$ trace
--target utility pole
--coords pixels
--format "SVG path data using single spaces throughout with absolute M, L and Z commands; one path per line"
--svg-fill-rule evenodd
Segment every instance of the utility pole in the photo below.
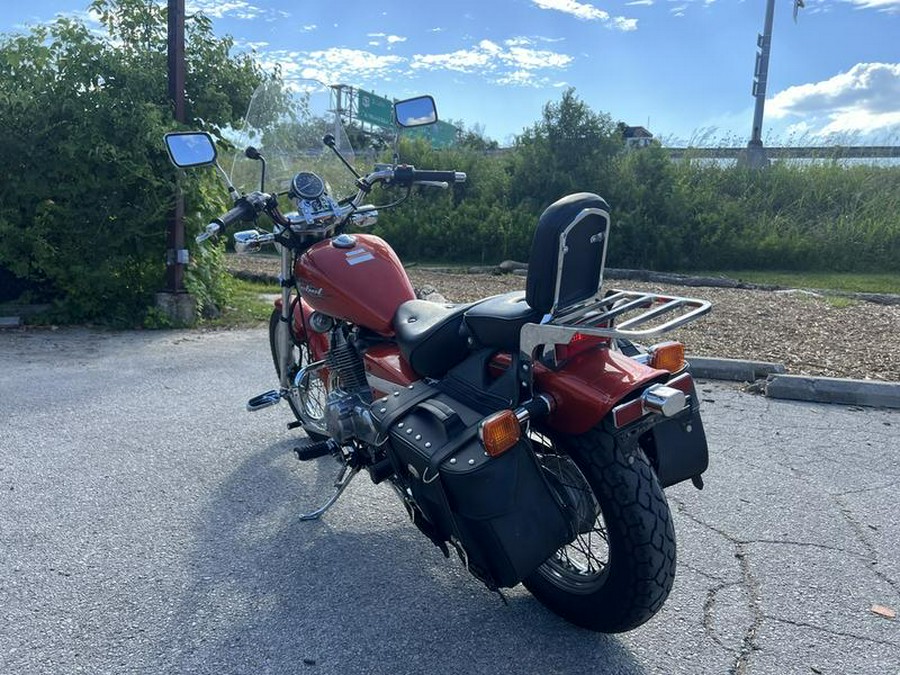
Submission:
M 193 322 L 195 305 L 193 300 L 184 290 L 184 269 L 188 262 L 188 251 L 185 246 L 184 213 L 184 202 L 180 187 L 176 187 L 175 202 L 169 217 L 166 258 L 166 291 L 157 295 L 157 306 L 167 314 L 175 323 L 188 324 Z M 173 105 L 174 121 L 183 124 L 185 120 L 185 0 L 168 0 L 168 93 Z
M 768 161 L 761 137 L 766 94 L 775 0 L 767 0 L 766 10 L 763 33 L 757 36 L 757 53 L 752 92 L 756 100 L 751 138 L 747 147 L 747 163 L 754 168 L 760 168 L 768 165 Z

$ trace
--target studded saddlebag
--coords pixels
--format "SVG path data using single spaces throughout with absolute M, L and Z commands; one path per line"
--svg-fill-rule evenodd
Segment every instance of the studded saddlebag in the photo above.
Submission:
M 393 392 L 373 405 L 374 418 L 389 438 L 388 448 L 395 470 L 409 486 L 417 505 L 436 531 L 439 539 L 455 542 L 469 570 L 490 587 L 512 587 L 531 573 L 560 547 L 575 537 L 561 496 L 548 485 L 528 441 L 524 440 L 498 457 L 489 457 L 478 439 L 477 428 L 483 416 L 427 384 L 417 383 L 410 388 Z

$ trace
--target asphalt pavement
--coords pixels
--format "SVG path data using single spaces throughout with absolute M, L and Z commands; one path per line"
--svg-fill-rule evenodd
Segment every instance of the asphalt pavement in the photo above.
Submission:
M 702 382 L 699 390 L 712 459 L 703 492 L 685 484 L 667 490 L 679 542 L 679 568 L 673 592 L 663 610 L 645 626 L 626 634 L 607 637 L 572 627 L 542 607 L 521 587 L 506 591 L 507 605 L 416 533 L 390 489 L 360 476 L 321 522 L 301 523 L 298 514 L 326 499 L 336 466 L 330 459 L 299 464 L 290 452 L 299 434 L 286 430 L 287 405 L 247 414 L 246 399 L 275 385 L 265 331 L 113 333 L 33 329 L 0 331 L 0 673 L 248 673 L 740 673 L 899 673 L 900 620 L 882 616 L 900 610 L 900 411 L 777 400 L 740 392 L 733 384 Z

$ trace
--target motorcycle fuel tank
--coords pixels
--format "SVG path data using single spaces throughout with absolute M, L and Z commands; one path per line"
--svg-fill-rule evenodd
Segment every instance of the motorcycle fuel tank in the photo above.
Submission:
M 397 308 L 402 303 L 415 298 L 414 290 L 396 254 L 385 241 L 375 235 L 356 234 L 344 235 L 320 242 L 303 253 L 295 264 L 294 272 L 304 299 L 313 309 L 370 329 L 387 336 L 393 335 L 392 320 Z

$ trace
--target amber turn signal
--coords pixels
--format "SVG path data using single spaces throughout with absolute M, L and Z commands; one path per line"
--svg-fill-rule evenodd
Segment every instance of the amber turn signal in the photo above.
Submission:
M 650 347 L 651 357 L 649 365 L 654 368 L 668 371 L 672 373 L 680 371 L 685 365 L 685 349 L 682 343 L 675 341 L 668 341 Z
M 515 413 L 510 410 L 504 410 L 486 417 L 479 426 L 479 437 L 488 455 L 495 457 L 500 455 L 514 446 L 521 437 L 521 428 Z

